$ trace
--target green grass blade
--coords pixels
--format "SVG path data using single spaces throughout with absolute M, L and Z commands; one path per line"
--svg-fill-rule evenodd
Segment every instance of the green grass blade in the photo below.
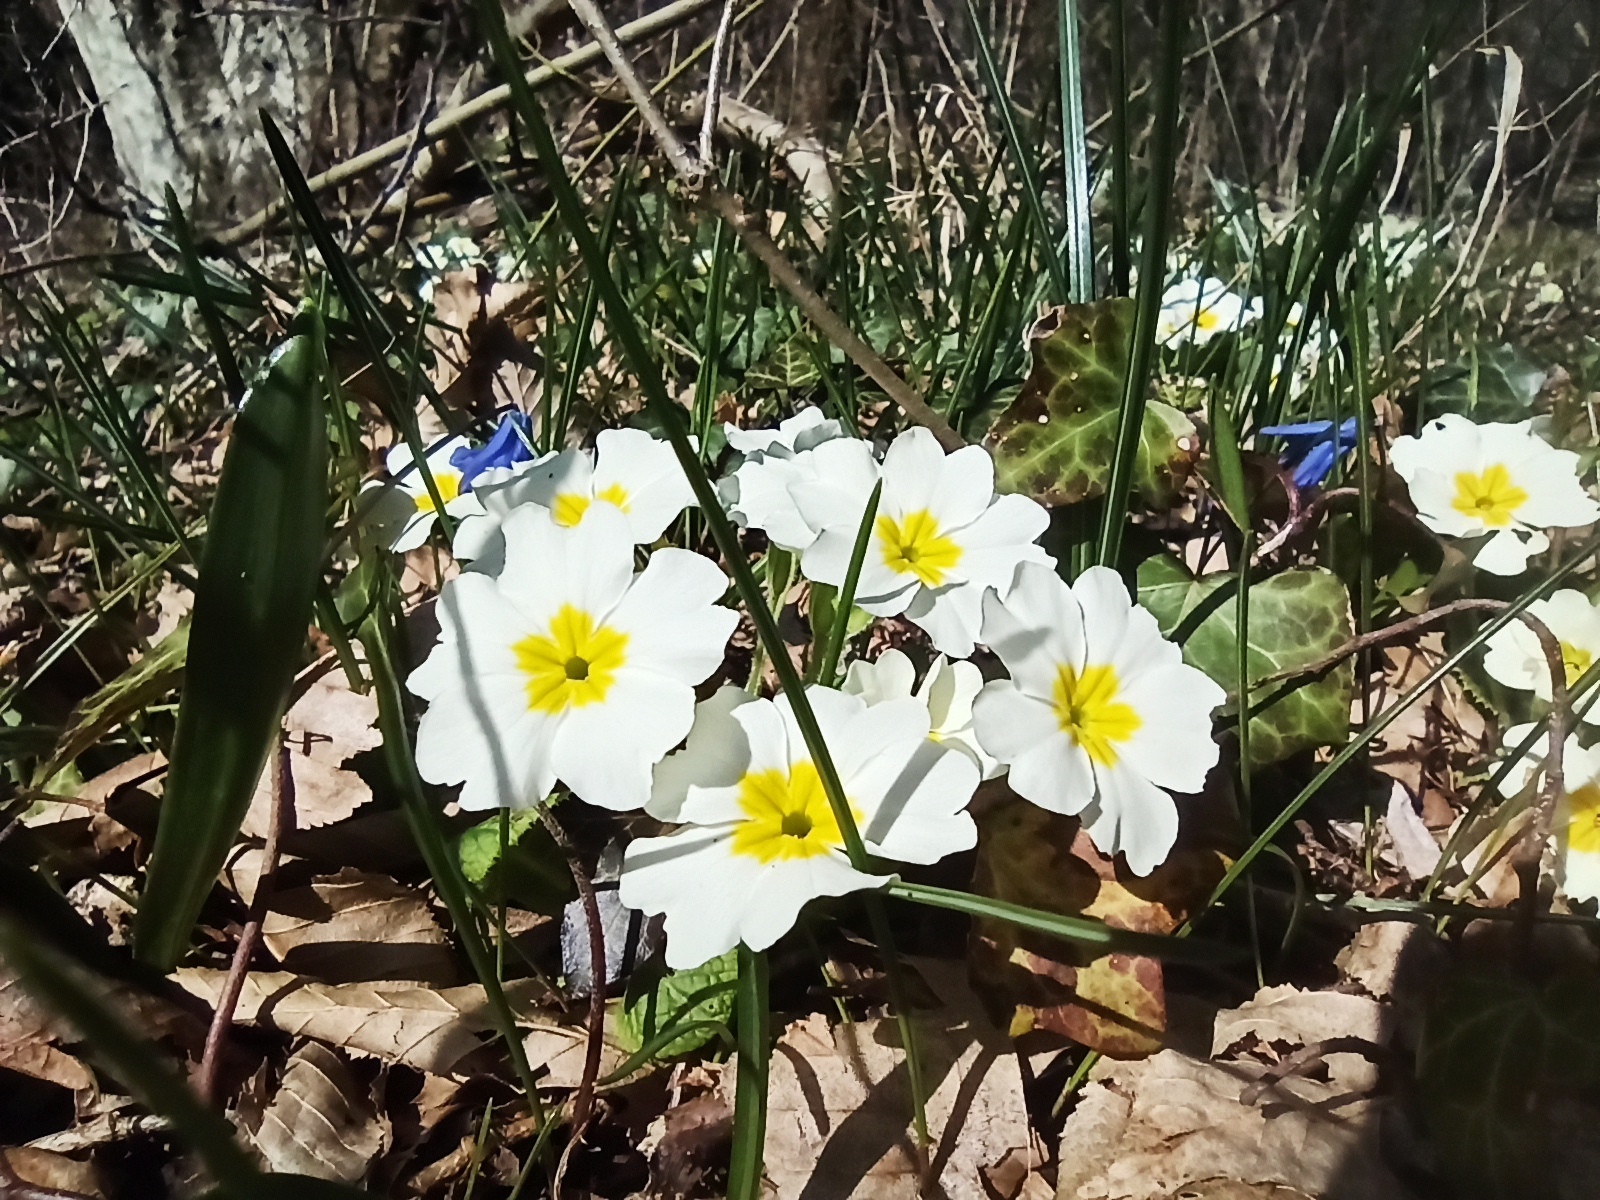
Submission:
M 1094 259 L 1089 184 L 1089 159 L 1084 109 L 1080 33 L 1077 0 L 1057 0 L 1065 211 L 1067 228 L 1067 254 L 1068 300 L 1075 303 L 1087 303 L 1094 299 Z
M 302 314 L 288 348 L 236 418 L 211 514 L 194 606 L 187 667 L 162 810 L 134 935 L 138 957 L 165 971 L 173 968 L 186 952 L 192 927 L 238 830 L 272 744 L 291 679 L 301 659 L 322 562 L 329 454 L 325 394 L 311 329 L 316 314 Z
M 245 385 L 227 337 L 220 313 L 213 300 L 213 293 L 205 278 L 203 266 L 195 247 L 191 229 L 171 185 L 166 188 L 166 200 L 169 216 L 177 242 L 186 279 L 206 330 L 229 400 L 236 405 L 244 394 Z
M 234 1139 L 233 1128 L 225 1119 L 204 1107 L 183 1079 L 158 1057 L 149 1043 L 134 1034 L 84 980 L 67 969 L 60 959 L 12 919 L 0 920 L 0 954 L 25 985 L 52 1013 L 66 1018 L 90 1046 L 97 1061 L 153 1111 L 169 1118 L 179 1136 L 199 1154 L 210 1174 L 224 1190 L 239 1196 L 248 1195 L 260 1174 Z
M 1119 952 L 1163 959 L 1167 961 L 1212 964 L 1238 957 L 1241 952 L 1229 946 L 1115 929 L 1099 921 L 1080 917 L 1072 917 L 959 891 L 897 880 L 887 887 L 888 895 L 921 904 L 977 917 L 1003 921 L 1093 949 L 1098 954 Z
M 733 1141 L 729 1167 L 728 1200 L 761 1200 L 767 1106 L 766 1102 L 771 1039 L 768 990 L 769 970 L 765 952 L 750 950 L 740 943 L 738 989 L 736 1000 L 738 1056 Z
M 825 686 L 833 686 L 841 653 L 847 637 L 850 615 L 853 608 L 861 570 L 870 541 L 882 489 L 881 478 L 874 487 L 863 515 L 852 550 L 844 581 L 835 598 L 833 618 L 830 625 L 826 648 L 815 677 Z
M 1043 203 L 1037 157 L 1034 147 L 1024 139 L 1018 124 L 1016 111 L 1006 90 L 974 1 L 966 0 L 967 12 L 971 23 L 978 64 L 995 107 L 1000 115 L 1007 142 L 1021 174 L 1025 198 L 1039 232 L 1039 248 L 1050 278 L 1052 299 L 1058 303 L 1068 299 L 1070 292 L 1067 277 L 1059 257 Z
M 1126 0 L 1112 0 L 1110 22 L 1111 29 L 1110 46 L 1111 205 L 1112 269 L 1111 292 L 1117 296 L 1126 296 L 1130 291 L 1131 268 L 1131 135 L 1128 115 L 1129 91 L 1127 78 L 1126 15 Z
M 1119 558 L 1131 483 L 1144 422 L 1147 389 L 1153 360 L 1157 321 L 1166 272 L 1166 245 L 1177 149 L 1176 132 L 1188 8 L 1187 0 L 1162 0 L 1155 96 L 1155 115 L 1151 146 L 1136 320 L 1124 386 L 1116 449 L 1105 493 L 1097 561 L 1114 568 Z

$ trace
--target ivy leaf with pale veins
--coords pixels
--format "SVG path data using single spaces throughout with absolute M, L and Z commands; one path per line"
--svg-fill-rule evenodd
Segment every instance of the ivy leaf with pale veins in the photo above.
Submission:
M 1252 681 L 1308 665 L 1336 649 L 1353 637 L 1353 622 L 1347 589 L 1335 574 L 1320 568 L 1294 568 L 1251 584 L 1248 626 L 1248 670 Z M 1223 572 L 1196 579 L 1171 557 L 1158 556 L 1142 563 L 1138 571 L 1139 601 L 1156 615 L 1163 634 L 1182 642 L 1184 659 L 1226 689 L 1236 705 L 1238 692 L 1237 582 L 1234 573 Z M 1348 660 L 1318 677 L 1283 681 L 1253 690 L 1252 705 L 1257 711 L 1250 724 L 1251 760 L 1256 767 L 1275 762 L 1307 748 L 1344 743 L 1347 737 L 1354 682 L 1353 668 Z
M 1028 333 L 1034 366 L 1015 401 L 996 420 L 987 443 L 995 459 L 999 490 L 1026 494 L 1048 506 L 1070 505 L 1105 492 L 1116 445 L 1135 307 L 1128 298 L 1114 298 L 1089 304 L 1063 305 L 1043 315 Z M 1174 407 L 1152 399 L 1147 405 L 1133 482 L 1148 502 L 1158 507 L 1169 503 L 1179 483 L 1190 473 L 1198 456 L 1199 440 L 1191 419 Z
M 658 1047 L 653 1057 L 659 1060 L 685 1055 L 712 1040 L 717 1035 L 706 1023 L 727 1023 L 732 1017 L 738 971 L 737 953 L 730 951 L 695 968 L 662 974 L 637 994 L 630 996 L 621 1011 L 618 1029 L 619 1040 L 630 1053 L 636 1053 L 664 1031 L 685 1026 L 683 1034 Z

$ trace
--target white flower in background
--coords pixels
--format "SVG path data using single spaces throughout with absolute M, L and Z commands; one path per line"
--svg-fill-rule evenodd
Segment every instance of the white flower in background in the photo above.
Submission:
M 1450 236 L 1450 225 L 1444 224 L 1430 234 L 1418 218 L 1386 213 L 1380 219 L 1376 231 L 1380 249 L 1374 250 L 1374 227 L 1369 221 L 1358 225 L 1355 241 L 1359 251 L 1379 261 L 1375 265 L 1392 282 L 1403 283 L 1411 278 L 1416 267 L 1432 246 L 1442 246 Z
M 1132 602 L 1120 577 L 1107 567 L 1090 567 L 1070 588 L 1047 568 L 1024 563 L 1008 598 L 992 593 L 986 599 L 983 638 L 1007 666 L 1011 679 L 987 684 L 973 706 L 978 740 L 986 751 L 1010 766 L 1009 784 L 1016 793 L 1048 810 L 1081 817 L 1096 847 L 1110 856 L 1122 851 L 1132 872 L 1146 876 L 1165 859 L 1176 839 L 1179 813 L 1167 789 L 1182 793 L 1200 792 L 1220 753 L 1212 737 L 1211 710 L 1226 698 L 1223 690 L 1201 672 L 1184 664 L 1178 647 L 1161 636 L 1154 616 Z
M 1567 687 L 1571 687 L 1600 657 L 1600 610 L 1582 592 L 1565 588 L 1527 606 L 1528 615 L 1544 623 L 1559 642 Z M 1504 627 L 1489 640 L 1483 666 L 1492 678 L 1510 688 L 1533 692 L 1539 700 L 1552 701 L 1551 670 L 1536 633 L 1519 619 Z M 1600 705 L 1593 705 L 1581 719 L 1600 725 Z
M 1564 794 L 1559 798 L 1552 825 L 1562 863 L 1562 891 L 1572 900 L 1600 899 L 1600 747 L 1584 749 L 1573 735 L 1564 742 L 1562 767 Z M 1528 752 L 1513 763 L 1499 787 L 1506 798 L 1515 797 L 1525 789 L 1543 765 L 1550 746 L 1547 730 L 1530 745 Z M 1535 728 L 1530 723 L 1506 729 L 1502 744 L 1509 752 L 1520 745 Z
M 688 733 L 693 719 L 694 687 L 718 669 L 738 614 L 717 604 L 729 580 L 711 560 L 682 549 L 659 549 L 640 574 L 634 575 L 634 540 L 625 515 L 608 505 L 599 505 L 579 525 L 563 528 L 542 508 L 524 505 L 504 522 L 505 562 L 497 577 L 468 571 L 445 585 L 437 605 L 441 640 L 408 681 L 409 689 L 430 703 L 417 734 L 417 764 L 424 778 L 436 784 L 464 783 L 459 802 L 466 809 L 528 806 L 544 800 L 559 779 L 588 803 L 619 810 L 642 808 L 649 797 L 653 767 Z
M 730 424 L 723 425 L 729 445 L 744 456 L 741 465 L 719 483 L 719 494 L 732 519 L 740 525 L 763 530 L 773 544 L 794 551 L 803 550 L 815 540 L 818 532 L 805 522 L 789 489 L 792 483 L 815 478 L 815 458 L 810 452 L 819 444 L 846 436 L 838 421 L 826 418 L 816 406 L 809 406 L 779 424 L 776 429 L 742 430 Z
M 861 697 L 870 706 L 914 696 L 929 709 L 931 739 L 966 754 L 977 764 L 984 779 L 992 778 L 1002 773 L 1002 766 L 979 746 L 973 726 L 973 701 L 984 686 L 979 668 L 966 661 L 951 662 L 943 653 L 936 657 L 920 687 L 916 687 L 915 668 L 906 653 L 890 647 L 874 661 L 856 660 L 849 665 L 842 691 Z
M 370 482 L 364 489 L 366 518 L 383 533 L 393 530 L 390 549 L 403 554 L 424 544 L 437 521 L 436 507 L 420 468 L 416 467 L 410 448 L 403 442 L 388 451 L 385 465 L 391 480 Z M 482 507 L 474 492 L 463 491 L 463 472 L 450 461 L 457 450 L 470 447 L 465 438 L 455 437 L 429 450 L 425 460 L 447 514 L 461 522 L 482 511 Z
M 982 620 L 982 597 L 988 588 L 1008 590 L 1020 562 L 1052 563 L 1035 541 L 1049 524 L 1046 510 L 1027 496 L 994 494 L 994 463 L 983 447 L 967 446 L 947 455 L 930 432 L 919 427 L 901 433 L 890 446 L 880 468 L 866 442 L 848 438 L 826 442 L 812 450 L 817 478 L 796 482 L 790 489 L 807 524 L 821 532 L 802 555 L 801 570 L 810 580 L 839 587 L 844 581 L 871 489 L 881 477 L 882 490 L 859 580 L 855 604 L 876 616 L 904 615 L 929 634 L 937 651 L 958 659 L 971 656 Z
M 415 248 L 414 258 L 424 274 L 417 287 L 418 296 L 426 303 L 431 300 L 437 280 L 444 275 L 467 266 L 480 264 L 485 261 L 481 249 L 471 237 L 453 233 L 440 241 L 429 242 Z
M 696 724 L 710 722 L 710 737 L 691 733 L 687 748 L 663 764 L 649 812 L 684 825 L 669 836 L 638 839 L 627 847 L 620 885 L 621 902 L 649 914 L 666 913 L 666 962 L 674 969 L 692 968 L 741 943 L 764 950 L 791 928 L 808 900 L 882 886 L 891 876 L 865 874 L 852 867 L 818 772 L 786 698 L 738 703 L 714 697 L 697 709 Z M 806 692 L 868 852 L 902 862 L 929 863 L 976 845 L 976 828 L 965 807 L 978 784 L 978 770 L 969 758 L 929 741 L 928 709 L 912 698 L 868 706 L 861 698 L 814 686 Z M 673 776 L 663 790 L 662 772 Z
M 594 451 L 569 450 L 529 463 L 486 471 L 472 486 L 482 498 L 483 516 L 464 524 L 456 546 L 459 557 L 479 560 L 479 570 L 491 570 L 499 551 L 499 529 L 508 514 L 529 503 L 547 509 L 559 527 L 575 527 L 600 508 L 612 508 L 624 513 L 634 543 L 653 544 L 682 510 L 695 504 L 694 493 L 670 444 L 640 429 L 607 429 L 598 434 Z
M 1427 422 L 1420 437 L 1401 436 L 1390 447 L 1392 465 L 1407 485 L 1420 520 L 1437 534 L 1464 539 L 1490 535 L 1474 554 L 1475 566 L 1494 575 L 1516 575 L 1525 570 L 1528 558 L 1549 548 L 1543 528 L 1585 526 L 1600 518 L 1600 509 L 1584 490 L 1577 477 L 1578 455 L 1553 448 L 1532 431 L 1531 422 L 1476 424 L 1459 415 L 1448 414 Z
M 1163 293 L 1157 321 L 1156 338 L 1161 344 L 1171 347 L 1191 343 L 1197 346 L 1207 345 L 1216 335 L 1240 330 L 1261 319 L 1261 300 L 1241 297 L 1216 278 L 1203 277 L 1183 279 L 1172 285 Z

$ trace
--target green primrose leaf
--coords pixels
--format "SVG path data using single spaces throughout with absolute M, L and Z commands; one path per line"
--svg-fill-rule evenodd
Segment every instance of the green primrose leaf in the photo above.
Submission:
M 557 914 L 575 893 L 567 861 L 532 809 L 511 812 L 505 851 L 502 855 L 500 818 L 497 814 L 464 832 L 457 843 L 457 856 L 464 876 L 492 905 L 510 901 L 536 912 Z
M 986 441 L 995 458 L 998 489 L 1026 494 L 1049 506 L 1072 504 L 1104 493 L 1115 448 L 1134 317 L 1134 302 L 1124 297 L 1058 307 L 1039 320 L 1029 334 L 1034 366 L 1015 401 L 997 418 Z M 1193 421 L 1175 408 L 1156 400 L 1148 403 L 1132 482 L 1152 506 L 1167 504 L 1198 458 L 1199 440 Z
M 656 1048 L 655 1058 L 664 1059 L 684 1055 L 704 1045 L 715 1036 L 710 1023 L 726 1023 L 731 1019 L 735 1002 L 738 973 L 738 951 L 730 951 L 691 970 L 664 973 L 636 995 L 631 995 L 620 1012 L 618 1040 L 628 1053 L 635 1053 L 663 1032 L 679 1026 L 689 1027 L 683 1035 Z
M 1311 663 L 1344 644 L 1353 636 L 1353 622 L 1347 590 L 1337 576 L 1321 568 L 1294 568 L 1251 584 L 1247 649 L 1252 681 Z M 1159 556 L 1142 563 L 1138 571 L 1139 601 L 1153 612 L 1164 634 L 1182 643 L 1185 662 L 1201 670 L 1227 690 L 1236 705 L 1238 692 L 1236 576 L 1230 572 L 1194 579 L 1174 558 Z M 1252 765 L 1265 765 L 1312 747 L 1342 744 L 1347 738 L 1354 679 L 1352 666 L 1346 661 L 1319 677 L 1268 684 L 1253 691 L 1250 734 Z
M 1473 347 L 1469 354 L 1434 373 L 1422 400 L 1426 414 L 1431 417 L 1447 412 L 1466 416 L 1476 422 L 1515 422 L 1528 418 L 1549 374 L 1510 345 L 1486 348 Z
M 207 531 L 190 630 L 187 664 L 160 820 L 134 933 L 139 959 L 166 971 L 174 967 L 188 949 L 191 930 L 240 826 L 274 741 L 292 677 L 302 658 L 323 556 L 329 448 L 325 394 L 313 333 L 314 312 L 298 317 L 294 337 L 235 419 Z

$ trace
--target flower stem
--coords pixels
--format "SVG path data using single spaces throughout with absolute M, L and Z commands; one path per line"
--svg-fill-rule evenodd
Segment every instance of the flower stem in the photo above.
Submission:
M 750 949 L 741 943 L 738 949 L 739 960 L 738 989 L 736 1000 L 738 1058 L 733 1135 L 727 1196 L 731 1200 L 758 1200 L 762 1190 L 770 1045 L 769 968 L 765 952 Z
M 867 503 L 857 534 L 843 584 L 835 598 L 834 611 L 825 652 L 815 678 L 824 686 L 833 687 L 839 658 L 848 635 L 849 618 L 853 607 L 865 555 L 869 544 L 882 490 L 881 478 L 875 485 Z

